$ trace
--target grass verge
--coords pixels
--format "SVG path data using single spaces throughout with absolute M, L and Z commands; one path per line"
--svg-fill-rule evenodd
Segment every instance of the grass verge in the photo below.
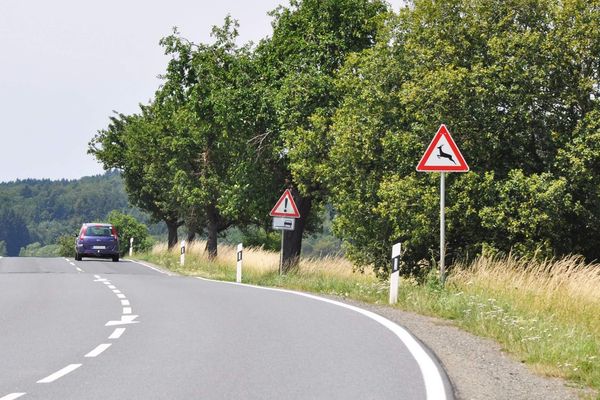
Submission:
M 576 385 L 600 390 L 600 266 L 587 264 L 581 258 L 575 257 L 540 262 L 518 260 L 510 256 L 505 258 L 480 258 L 470 265 L 454 265 L 444 288 L 439 285 L 434 273 L 423 285 L 411 280 L 401 280 L 397 308 L 452 320 L 458 326 L 477 335 L 495 339 L 510 353 L 544 375 L 564 378 Z M 279 254 L 251 248 L 244 250 L 243 282 L 252 284 L 279 287 L 316 293 L 341 296 L 376 304 L 387 304 L 389 283 L 378 280 L 371 272 L 357 273 L 350 262 L 341 258 L 303 259 L 297 269 L 283 277 L 278 274 Z M 180 274 L 230 281 L 235 281 L 235 247 L 220 246 L 218 258 L 210 262 L 204 254 L 204 243 L 195 243 L 187 248 L 185 268 L 179 265 L 179 251 L 167 251 L 166 245 L 158 245 L 150 253 L 138 255 L 142 259 L 158 264 Z

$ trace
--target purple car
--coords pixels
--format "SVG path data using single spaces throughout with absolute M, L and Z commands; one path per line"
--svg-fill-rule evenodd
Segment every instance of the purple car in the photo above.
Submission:
M 116 229 L 111 224 L 93 223 L 83 224 L 76 240 L 75 253 L 75 260 L 81 261 L 83 257 L 110 258 L 115 262 L 119 262 L 119 243 Z

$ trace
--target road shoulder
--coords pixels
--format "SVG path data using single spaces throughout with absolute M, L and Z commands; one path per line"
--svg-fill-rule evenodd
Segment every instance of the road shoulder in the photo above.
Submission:
M 561 379 L 544 377 L 537 375 L 520 362 L 503 352 L 500 345 L 492 340 L 478 337 L 453 326 L 451 321 L 428 317 L 396 309 L 391 307 L 364 303 L 345 298 L 333 297 L 337 300 L 375 312 L 406 328 L 436 354 L 452 382 L 457 399 L 466 400 L 575 400 L 592 396 L 592 392 L 569 387 L 567 382 Z

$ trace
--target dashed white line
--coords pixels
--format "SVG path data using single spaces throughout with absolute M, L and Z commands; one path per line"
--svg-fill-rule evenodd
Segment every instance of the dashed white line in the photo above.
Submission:
M 36 382 L 39 383 L 49 383 L 53 382 L 66 375 L 72 372 L 78 368 L 82 366 L 82 364 L 71 364 L 66 367 Z
M 70 265 L 75 266 L 75 264 L 71 262 L 69 262 Z
M 112 285 L 111 285 L 106 286 L 110 289 L 116 289 L 116 286 Z
M 94 275 L 95 278 L 99 280 L 100 279 L 102 278 L 98 275 Z
M 126 328 L 116 328 L 114 332 L 109 336 L 109 339 L 116 339 L 120 338 L 123 333 L 125 332 Z M 0 400 L 2 400 L 1 398 Z
M 130 304 L 129 300 L 121 300 L 121 305 L 124 306 L 130 306 Z
M 112 284 L 108 281 L 105 280 L 102 282 L 106 285 L 110 285 Z
M 110 342 L 106 344 L 101 344 L 84 356 L 87 358 L 95 357 L 99 355 L 111 346 Z
M 119 299 L 126 299 L 126 296 L 124 294 L 120 293 L 116 295 Z
M 1 398 L 0 399 L 1 400 L 14 400 L 26 394 L 27 393 L 12 393 L 10 394 L 5 396 Z M 0 259 L 2 258 L 1 256 Z
M 121 313 L 126 314 L 131 314 L 132 312 L 132 308 L 130 307 L 123 307 L 123 312 Z
M 117 289 L 113 289 L 113 293 L 118 294 L 122 293 L 121 292 L 121 291 Z

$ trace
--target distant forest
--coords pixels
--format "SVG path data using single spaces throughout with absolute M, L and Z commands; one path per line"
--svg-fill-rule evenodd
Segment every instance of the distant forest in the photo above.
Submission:
M 120 174 L 113 170 L 102 175 L 82 178 L 78 180 L 61 180 L 57 181 L 29 179 L 6 183 L 0 183 L 0 255 L 18 256 L 23 248 L 29 246 L 42 247 L 55 244 L 59 236 L 76 234 L 81 224 L 87 222 L 103 221 L 111 210 L 117 210 L 132 215 L 142 222 L 150 223 L 148 216 L 130 205 Z M 164 225 L 150 225 L 152 235 L 164 233 Z

